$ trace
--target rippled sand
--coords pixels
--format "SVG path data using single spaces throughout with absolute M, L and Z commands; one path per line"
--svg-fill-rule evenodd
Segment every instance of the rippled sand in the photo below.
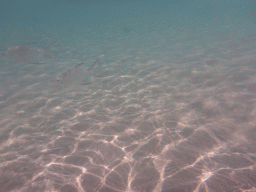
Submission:
M 56 47 L 65 62 L 36 66 L 15 64 L 15 69 L 6 60 L 0 78 L 1 83 L 0 108 L 0 187 L 2 191 L 87 191 L 91 192 L 96 191 L 172 192 L 195 191 L 253 191 L 256 187 L 256 112 L 256 56 L 255 43 L 247 50 L 234 48 L 230 42 L 201 45 L 197 40 L 185 43 L 176 43 L 171 46 L 161 43 L 147 47 L 130 47 L 126 44 L 115 46 L 110 45 L 99 65 L 95 66 L 94 73 L 102 75 L 102 77 L 89 76 L 90 84 L 85 86 L 73 82 L 66 86 L 60 85 L 55 81 L 56 75 L 85 60 L 78 56 L 72 60 L 65 50 L 72 50 L 72 47 L 68 47 L 60 42 Z M 103 50 L 98 50 L 93 57 L 88 58 L 85 68 L 90 66 Z M 86 49 L 79 48 L 77 55 L 86 53 Z

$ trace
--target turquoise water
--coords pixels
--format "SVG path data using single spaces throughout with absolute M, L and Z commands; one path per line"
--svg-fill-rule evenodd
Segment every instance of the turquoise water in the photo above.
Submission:
M 0 191 L 56 191 L 145 192 L 189 192 L 256 191 L 256 173 L 255 168 L 256 156 L 256 36 L 256 0 L 224 1 L 201 0 L 193 1 L 134 0 L 128 1 L 107 0 L 103 1 L 67 0 L 32 0 L 13 0 L 0 2 L 0 81 Z

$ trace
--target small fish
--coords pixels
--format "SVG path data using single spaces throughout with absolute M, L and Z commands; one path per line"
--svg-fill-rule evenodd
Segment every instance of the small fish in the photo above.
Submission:
M 74 67 L 67 70 L 63 72 L 59 75 L 58 76 L 56 79 L 56 81 L 61 81 L 66 78 L 71 76 L 72 74 L 76 73 L 76 68 L 81 65 L 85 63 L 80 63 Z
M 93 75 L 97 77 L 101 77 L 103 76 L 96 75 L 90 72 L 94 66 L 98 63 L 99 59 L 97 60 L 96 60 L 90 68 L 85 71 L 78 67 L 84 64 L 85 63 L 80 63 L 73 67 L 63 72 L 59 75 L 57 76 L 56 81 L 63 82 L 80 81 L 83 77 L 85 74 L 85 72 L 89 72 Z M 91 83 L 92 82 L 88 82 L 86 83 L 82 83 L 82 85 L 86 85 Z
M 39 49 L 32 46 L 32 44 L 36 44 L 34 43 L 32 43 L 24 45 L 14 46 L 9 48 L 6 52 L 5 52 L 1 54 L 9 60 L 16 63 L 23 63 L 40 64 L 44 64 L 46 63 L 42 63 L 32 62 L 34 61 L 43 55 L 50 55 L 46 54 L 46 48 L 47 49 L 52 45 L 58 41 L 56 40 L 45 48 L 45 49 Z M 49 56 L 53 58 L 55 57 Z

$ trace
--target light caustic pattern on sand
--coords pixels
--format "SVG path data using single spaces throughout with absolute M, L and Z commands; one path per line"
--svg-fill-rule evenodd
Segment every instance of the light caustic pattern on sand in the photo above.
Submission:
M 254 56 L 243 56 L 225 61 L 237 55 L 237 50 L 232 53 L 229 49 L 220 59 L 211 59 L 212 53 L 197 55 L 193 45 L 189 48 L 193 54 L 184 57 L 176 56 L 171 57 L 177 65 L 173 63 L 164 66 L 158 60 L 135 64 L 132 56 L 117 63 L 109 63 L 105 74 L 100 82 L 90 86 L 64 90 L 60 93 L 52 90 L 52 97 L 43 89 L 27 89 L 8 98 L 10 105 L 6 111 L 7 118 L 1 121 L 0 136 L 1 140 L 0 155 L 0 191 L 9 192 L 13 191 L 106 192 L 192 192 L 253 191 L 256 186 L 255 117 L 256 73 Z M 236 63 L 241 63 L 247 59 L 247 63 L 236 67 Z

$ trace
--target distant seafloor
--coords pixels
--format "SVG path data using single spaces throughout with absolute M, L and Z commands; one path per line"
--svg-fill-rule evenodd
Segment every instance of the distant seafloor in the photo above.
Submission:
M 31 45 L 40 51 L 56 40 L 58 41 L 46 50 L 38 61 L 47 64 L 14 63 L 4 56 L 1 57 L 0 72 L 0 192 L 16 191 L 29 192 L 49 191 L 74 192 L 79 191 L 98 192 L 193 192 L 233 192 L 243 191 L 252 192 L 256 190 L 256 44 L 255 32 L 255 22 L 242 20 L 238 23 L 223 22 L 216 25 L 191 26 L 177 29 L 175 25 L 142 33 L 134 32 L 128 27 L 119 29 L 123 36 L 98 39 L 96 35 L 91 39 L 81 33 L 68 36 L 66 31 L 62 35 L 55 32 L 28 36 L 24 33 L 15 35 L 2 32 L 2 37 L 9 37 L 11 41 L 1 40 L 1 52 L 18 43 L 23 44 L 37 42 Z M 68 75 L 63 82 L 55 81 L 58 75 L 71 69 L 81 62 L 85 63 Z M 98 58 L 99 62 L 89 71 L 88 70 Z

